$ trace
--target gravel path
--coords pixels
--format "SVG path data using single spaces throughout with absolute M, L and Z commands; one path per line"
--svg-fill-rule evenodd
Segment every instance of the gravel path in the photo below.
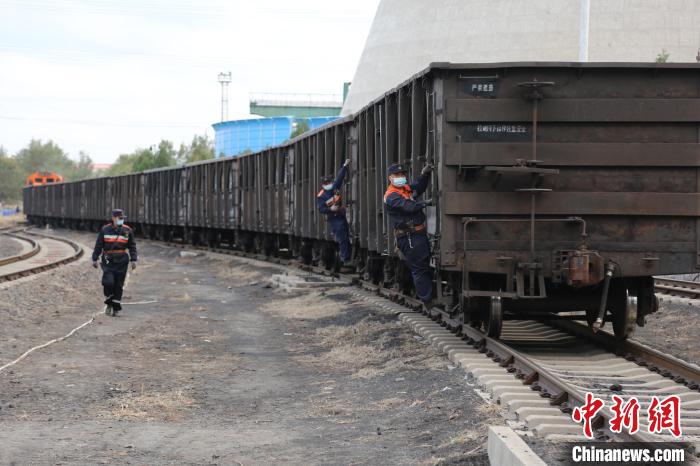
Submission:
M 266 279 L 281 268 L 216 254 L 182 259 L 177 249 L 154 243 L 140 242 L 140 267 L 131 275 L 124 300 L 143 304 L 126 305 L 123 315 L 115 319 L 103 315 L 68 340 L 36 352 L 0 376 L 0 463 L 28 464 L 475 464 L 488 464 L 485 446 L 488 424 L 503 424 L 498 407 L 485 403 L 466 383 L 464 373 L 398 322 L 396 317 L 351 296 L 346 288 L 288 293 L 265 287 Z M 0 366 L 32 346 L 67 333 L 100 308 L 99 276 L 85 257 L 78 262 L 1 290 L 0 313 L 9 315 L 0 330 Z M 68 233 L 88 245 L 93 235 Z
M 658 311 L 647 318 L 646 327 L 636 327 L 632 338 L 640 342 L 653 347 L 661 351 L 669 353 L 681 359 L 700 365 L 700 340 L 697 335 L 700 327 L 700 301 L 697 301 L 697 305 L 692 305 L 669 303 L 662 303 Z
M 16 255 L 22 250 L 21 246 L 19 242 L 12 238 L 8 237 L 4 235 L 0 235 L 0 259 Z

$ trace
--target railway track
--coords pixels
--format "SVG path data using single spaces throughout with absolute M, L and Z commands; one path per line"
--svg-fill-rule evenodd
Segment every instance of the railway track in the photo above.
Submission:
M 596 338 L 582 337 L 582 325 L 567 323 L 561 329 L 546 322 L 528 321 L 507 321 L 500 340 L 492 340 L 476 329 L 466 328 L 467 342 L 473 345 L 539 395 L 546 403 L 535 403 L 517 413 L 544 434 L 551 432 L 551 424 L 560 424 L 556 432 L 581 436 L 581 428 L 568 419 L 574 407 L 584 405 L 587 392 L 605 401 L 606 410 L 594 421 L 599 437 L 646 443 L 675 440 L 669 435 L 663 436 L 648 434 L 645 415 L 640 416 L 640 431 L 633 435 L 611 433 L 607 423 L 613 414 L 609 407 L 613 405 L 612 395 L 618 395 L 627 401 L 632 395 L 639 400 L 640 412 L 645 414 L 653 396 L 662 397 L 672 394 L 680 396 L 683 411 L 682 428 L 685 443 L 698 443 L 700 439 L 700 394 L 695 381 L 675 380 L 674 371 L 683 371 L 695 380 L 700 376 L 700 369 L 635 342 L 629 342 L 627 346 L 635 347 L 635 353 L 624 353 L 620 346 L 612 352 Z M 556 410 L 568 416 L 565 421 L 556 421 Z M 546 427 L 537 427 L 546 419 Z
M 432 341 L 435 346 L 491 390 L 496 401 L 506 406 L 533 431 L 543 436 L 581 441 L 582 427 L 572 421 L 571 414 L 574 408 L 585 404 L 586 392 L 605 400 L 605 408 L 593 419 L 597 439 L 624 441 L 658 446 L 658 442 L 668 442 L 700 452 L 700 367 L 632 340 L 620 341 L 605 331 L 594 334 L 584 325 L 572 321 L 559 319 L 532 321 L 506 321 L 500 340 L 487 337 L 482 330 L 450 320 L 448 313 L 435 309 L 428 314 L 421 312 L 420 302 L 397 291 L 360 280 L 353 276 L 334 274 L 320 267 L 299 265 L 296 261 L 229 249 L 169 243 L 177 247 L 215 252 L 299 267 L 304 270 L 325 275 L 332 275 L 362 287 L 355 293 L 399 314 L 400 318 L 417 332 Z M 671 436 L 648 433 L 645 414 L 653 396 L 663 398 L 671 394 L 679 395 L 682 405 L 682 441 Z M 608 421 L 613 418 L 612 395 L 619 395 L 626 401 L 633 396 L 638 399 L 640 407 L 640 430 L 634 434 L 610 432 Z
M 0 282 L 5 282 L 45 271 L 76 260 L 82 256 L 83 250 L 79 244 L 67 239 L 53 236 L 38 232 L 26 230 L 2 230 L 0 234 L 10 237 L 18 241 L 22 246 L 20 253 L 0 260 Z
M 700 299 L 700 282 L 665 278 L 655 277 L 655 292 L 662 295 L 667 295 L 680 297 L 688 299 Z

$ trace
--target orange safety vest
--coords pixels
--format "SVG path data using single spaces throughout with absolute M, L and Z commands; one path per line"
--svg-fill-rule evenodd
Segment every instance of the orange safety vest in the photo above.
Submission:
M 121 229 L 120 234 L 103 234 L 103 239 L 105 244 L 110 243 L 116 243 L 122 245 L 128 244 L 129 234 L 133 234 L 131 228 L 127 224 L 123 224 Z M 104 251 L 104 253 L 125 253 L 127 249 L 120 249 L 112 248 Z M 112 228 L 117 228 L 111 223 L 102 226 L 104 228 L 108 226 L 112 226 Z
M 325 205 L 328 207 L 331 207 L 335 205 L 340 205 L 342 201 L 342 195 L 340 191 L 336 191 L 334 195 L 325 201 Z M 321 197 L 325 192 L 325 190 L 321 189 L 317 195 L 317 197 Z
M 385 193 L 383 199 L 386 204 L 387 199 L 390 194 L 394 193 L 398 194 L 405 199 L 411 199 L 412 191 L 411 187 L 408 184 L 400 188 L 397 187 L 390 183 Z

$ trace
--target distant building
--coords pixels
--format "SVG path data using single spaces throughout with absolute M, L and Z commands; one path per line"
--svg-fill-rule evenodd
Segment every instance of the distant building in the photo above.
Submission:
M 308 125 L 308 130 L 314 129 L 338 118 L 337 116 L 324 116 L 304 118 L 296 118 L 289 116 L 236 120 L 217 123 L 212 125 L 215 131 L 215 146 L 216 156 L 234 156 L 246 153 L 259 151 L 269 147 L 283 143 L 291 138 L 298 125 L 303 124 Z
M 478 0 L 381 0 L 341 114 L 352 114 L 434 62 L 477 63 L 532 61 L 651 62 L 666 51 L 670 62 L 700 62 L 698 50 L 700 34 L 700 0 Z
M 212 125 L 215 131 L 215 146 L 216 156 L 235 156 L 250 152 L 254 152 L 289 141 L 301 125 L 304 130 L 312 130 L 338 118 L 342 107 L 342 100 L 344 96 L 324 94 L 281 94 L 259 93 L 250 95 L 250 113 L 264 118 L 244 119 L 220 122 Z
M 343 104 L 340 96 L 323 94 L 282 94 L 260 93 L 250 95 L 250 114 L 265 117 L 273 117 L 288 116 L 296 118 L 305 118 L 339 116 Z
M 113 164 L 109 163 L 93 163 L 92 165 L 92 169 L 93 173 L 97 173 L 105 171 L 111 168 Z

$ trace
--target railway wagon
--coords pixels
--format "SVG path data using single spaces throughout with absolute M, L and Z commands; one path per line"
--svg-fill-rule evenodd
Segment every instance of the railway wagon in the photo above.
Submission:
M 334 174 L 344 159 L 352 159 L 351 175 L 343 189 L 360 273 L 373 282 L 411 293 L 411 276 L 394 252 L 393 235 L 382 204 L 388 164 L 401 161 L 415 176 L 427 161 L 436 165 L 426 197 L 435 202 L 427 211 L 435 274 L 436 307 L 431 311 L 451 325 L 483 325 L 490 336 L 499 336 L 503 319 L 544 318 L 582 319 L 596 328 L 610 322 L 617 337 L 624 338 L 658 308 L 651 276 L 693 272 L 700 266 L 700 67 L 694 64 L 562 63 L 434 64 L 349 117 L 307 133 L 287 143 L 257 153 L 108 179 L 103 187 L 86 184 L 79 199 L 67 197 L 62 185 L 25 188 L 25 208 L 31 222 L 95 226 L 114 204 L 126 208 L 137 231 L 166 239 L 177 237 L 196 243 L 223 244 L 271 254 L 282 253 L 334 267 L 335 255 L 332 238 L 314 203 L 321 175 Z M 81 206 L 96 195 L 103 210 L 99 215 Z M 67 202 L 80 202 L 81 219 L 62 207 Z
M 478 65 L 435 64 L 360 111 L 350 126 L 356 172 L 353 220 L 360 247 L 367 252 L 366 272 L 407 289 L 411 279 L 393 253 L 393 239 L 380 202 L 386 185 L 385 168 L 397 160 L 409 165 L 415 176 L 427 160 L 436 166 L 427 196 L 436 202 L 427 212 L 439 308 L 432 311 L 454 327 L 470 322 L 484 325 L 488 335 L 499 336 L 504 318 L 568 318 L 585 320 L 596 329 L 608 321 L 617 337 L 624 338 L 658 308 L 652 276 L 695 271 L 700 264 L 700 67 L 695 64 L 640 64 L 518 63 Z

